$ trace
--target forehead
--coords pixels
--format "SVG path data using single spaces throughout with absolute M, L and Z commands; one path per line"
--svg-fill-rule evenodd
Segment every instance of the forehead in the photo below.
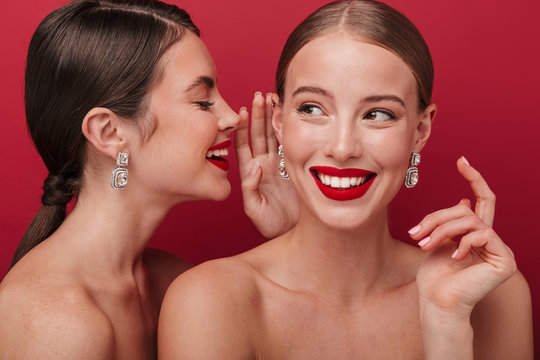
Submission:
M 186 31 L 184 38 L 170 47 L 162 57 L 160 66 L 163 72 L 161 80 L 156 86 L 166 91 L 173 91 L 176 93 L 183 91 L 196 79 L 201 76 L 206 76 L 216 79 L 216 69 L 212 57 L 203 42 L 195 35 L 189 31 Z
M 294 57 L 289 66 L 285 85 L 287 90 L 293 90 L 298 87 L 308 85 L 321 87 L 331 91 L 336 94 L 345 93 L 365 94 L 370 95 L 374 93 L 392 93 L 407 99 L 412 95 L 412 101 L 416 101 L 416 82 L 414 76 L 408 66 L 401 59 L 391 52 L 379 46 L 368 43 L 353 37 L 347 33 L 339 31 L 315 39 L 306 44 Z

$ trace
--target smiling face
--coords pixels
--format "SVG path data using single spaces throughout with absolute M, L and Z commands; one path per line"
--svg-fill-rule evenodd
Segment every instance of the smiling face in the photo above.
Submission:
M 187 32 L 184 38 L 168 50 L 160 61 L 163 71 L 160 81 L 149 92 L 148 115 L 156 125 L 155 131 L 146 142 L 142 142 L 130 160 L 130 186 L 134 182 L 140 182 L 143 190 L 175 202 L 200 199 L 223 200 L 230 192 L 230 185 L 227 179 L 228 162 L 226 158 L 230 144 L 230 135 L 238 123 L 238 116 L 230 108 L 218 92 L 216 69 L 210 54 L 201 40 L 191 32 Z
M 400 58 L 384 48 L 361 41 L 344 32 L 339 31 L 315 39 L 306 44 L 294 57 L 289 66 L 285 83 L 285 93 L 273 120 L 276 133 L 283 147 L 287 171 L 306 209 L 312 213 L 322 222 L 337 228 L 357 228 L 371 219 L 383 213 L 403 183 L 411 152 L 419 152 L 429 135 L 431 121 L 435 112 L 433 104 L 420 113 L 418 106 L 416 82 L 410 69 Z

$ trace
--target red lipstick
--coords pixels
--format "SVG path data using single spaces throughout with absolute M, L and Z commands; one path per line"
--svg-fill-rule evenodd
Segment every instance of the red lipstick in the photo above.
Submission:
M 229 165 L 228 161 L 224 158 L 219 156 L 214 155 L 210 157 L 206 157 L 207 160 L 214 165 L 220 169 L 226 171 L 229 169 Z M 227 148 L 231 145 L 231 141 L 230 140 L 226 140 L 209 148 L 208 151 Z
M 310 171 L 320 191 L 327 197 L 333 200 L 342 201 L 353 200 L 361 197 L 368 191 L 376 176 L 376 174 L 367 170 L 350 168 L 344 169 L 340 169 L 332 167 L 322 166 L 315 167 L 311 167 Z M 323 184 L 316 174 L 321 173 L 325 175 L 340 177 L 363 177 L 367 176 L 370 178 L 364 184 L 343 189 L 333 188 Z

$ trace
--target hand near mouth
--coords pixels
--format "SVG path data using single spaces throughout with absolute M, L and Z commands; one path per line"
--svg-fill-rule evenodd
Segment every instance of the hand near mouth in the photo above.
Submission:
M 271 125 L 273 111 L 271 94 L 264 96 L 258 92 L 254 96 L 252 107 L 251 136 L 252 150 L 249 144 L 249 114 L 245 108 L 240 110 L 240 123 L 235 135 L 235 144 L 242 184 L 243 203 L 245 212 L 264 237 L 273 238 L 287 231 L 295 225 L 299 216 L 299 207 L 295 190 L 289 181 L 283 179 L 278 173 L 279 159 L 277 154 L 278 144 Z

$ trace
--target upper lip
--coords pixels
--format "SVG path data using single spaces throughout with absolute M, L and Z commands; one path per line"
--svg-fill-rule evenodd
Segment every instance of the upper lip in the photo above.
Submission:
M 374 172 L 362 169 L 356 168 L 347 168 L 341 169 L 333 167 L 325 166 L 314 166 L 309 168 L 311 171 L 315 171 L 326 175 L 338 177 L 361 177 L 369 175 L 374 173 Z
M 208 151 L 220 149 L 224 148 L 228 148 L 231 144 L 231 140 L 229 139 L 228 139 L 209 148 Z

